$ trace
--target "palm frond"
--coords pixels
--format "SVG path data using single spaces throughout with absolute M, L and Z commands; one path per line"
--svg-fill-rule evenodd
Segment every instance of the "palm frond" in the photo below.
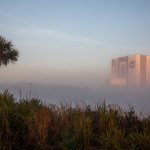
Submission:
M 18 60 L 19 54 L 18 50 L 14 48 L 14 47 L 11 41 L 6 40 L 6 39 L 1 36 L 0 37 L 0 66 L 4 65 L 5 66 L 6 66 L 10 63 L 14 63 Z

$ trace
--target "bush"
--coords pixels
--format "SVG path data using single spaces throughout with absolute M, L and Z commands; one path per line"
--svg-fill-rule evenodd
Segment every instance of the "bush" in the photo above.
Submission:
M 0 149 L 10 149 L 14 150 L 27 149 L 35 149 L 39 150 L 44 149 L 57 150 L 93 150 L 97 149 L 114 150 L 124 150 L 128 149 L 143 150 L 141 149 L 148 150 L 150 146 L 150 117 L 140 118 L 135 112 L 133 107 L 130 107 L 128 111 L 125 111 L 118 106 L 108 105 L 104 102 L 96 105 L 95 109 L 92 109 L 90 105 L 85 105 L 81 107 L 78 105 L 74 107 L 68 104 L 61 104 L 60 106 L 50 105 L 43 105 L 39 99 L 21 99 L 17 101 L 12 94 L 11 94 L 6 90 L 2 93 L 0 93 Z

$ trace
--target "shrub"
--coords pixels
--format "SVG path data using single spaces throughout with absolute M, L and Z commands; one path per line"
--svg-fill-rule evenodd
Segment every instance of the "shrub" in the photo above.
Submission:
M 80 105 L 78 104 L 74 107 L 69 104 L 63 104 L 62 102 L 60 106 L 50 105 L 43 105 L 41 100 L 35 98 L 29 99 L 28 98 L 17 101 L 12 94 L 11 94 L 6 90 L 2 93 L 0 93 L 0 149 L 20 150 L 21 149 L 35 149 L 39 150 L 44 149 L 56 150 L 54 149 L 63 150 L 93 150 L 97 149 L 114 150 L 122 150 L 131 149 L 142 150 L 140 149 L 148 150 L 150 146 L 150 117 L 146 117 L 140 118 L 135 112 L 133 107 L 130 107 L 128 111 L 125 111 L 118 106 L 108 105 L 104 102 L 99 104 L 98 103 L 94 109 L 89 105 Z

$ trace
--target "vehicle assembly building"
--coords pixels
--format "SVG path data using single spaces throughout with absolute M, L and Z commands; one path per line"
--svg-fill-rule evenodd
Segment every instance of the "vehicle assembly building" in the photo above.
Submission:
M 130 56 L 120 57 L 113 59 L 112 58 L 111 71 L 111 85 L 150 85 L 150 56 L 142 55 L 132 55 Z

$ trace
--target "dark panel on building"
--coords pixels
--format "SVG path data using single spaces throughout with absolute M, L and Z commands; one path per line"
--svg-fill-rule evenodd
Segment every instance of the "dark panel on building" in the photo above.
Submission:
M 118 77 L 122 77 L 123 76 L 125 77 L 125 79 L 128 79 L 128 56 L 125 56 L 125 57 L 120 57 L 118 58 Z M 122 75 L 122 69 L 121 68 L 124 68 L 122 67 L 120 68 L 120 63 L 125 62 L 126 63 L 126 74 L 125 75 Z M 120 70 L 121 69 L 121 70 Z
M 142 85 L 145 85 L 146 83 L 146 56 L 141 55 L 140 58 L 140 81 Z

